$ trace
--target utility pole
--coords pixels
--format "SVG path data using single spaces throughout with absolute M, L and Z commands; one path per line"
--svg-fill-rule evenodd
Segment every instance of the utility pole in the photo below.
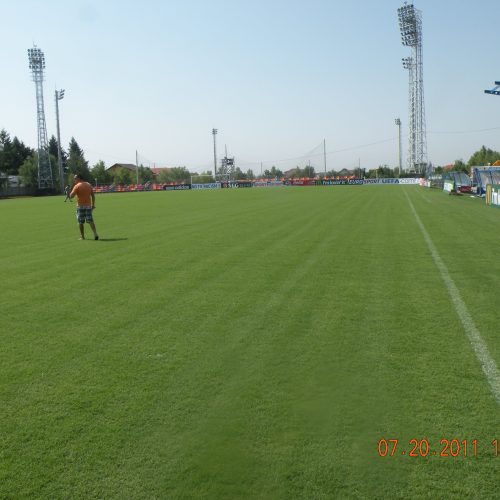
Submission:
M 65 90 L 63 89 L 59 91 L 55 90 L 56 117 L 57 131 L 58 153 L 58 165 L 59 169 L 60 185 L 61 193 L 64 193 L 64 176 L 62 160 L 62 153 L 60 131 L 60 127 L 59 112 L 58 101 L 63 99 L 64 97 Z
M 324 171 L 326 177 L 327 168 L 326 157 L 326 139 L 324 139 L 323 143 L 324 163 Z
M 137 185 L 139 184 L 139 180 L 138 165 L 138 153 L 136 149 L 136 181 Z
M 399 168 L 399 176 L 401 176 L 402 172 L 402 158 L 401 137 L 401 122 L 400 118 L 396 118 L 398 119 L 395 119 L 395 123 L 398 127 L 398 148 Z
M 212 129 L 212 130 L 214 146 L 214 180 L 216 183 L 217 169 L 217 163 L 216 144 L 216 137 L 218 130 L 215 128 Z

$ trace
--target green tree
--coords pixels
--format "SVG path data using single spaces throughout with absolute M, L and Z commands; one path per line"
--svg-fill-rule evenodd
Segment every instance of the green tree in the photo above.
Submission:
M 253 170 L 249 169 L 248 169 L 246 173 L 246 175 L 245 173 L 247 179 L 251 180 L 255 179 L 255 176 Z
M 306 166 L 303 170 L 303 177 L 310 178 L 314 178 L 315 176 L 315 171 L 314 167 L 310 166 Z
M 190 173 L 187 169 L 186 167 L 173 167 L 175 168 L 170 169 L 172 178 L 174 182 L 189 182 L 191 174 Z
M 10 165 L 9 166 L 10 158 L 9 160 L 10 150 L 12 144 L 10 136 L 4 128 L 0 132 L 0 174 L 4 174 L 5 177 L 8 173 Z
M 154 178 L 153 172 L 152 172 L 150 168 L 142 166 L 141 164 L 138 169 L 139 183 L 144 184 L 148 182 L 152 182 Z
M 190 181 L 191 174 L 186 167 L 175 167 L 173 168 L 163 169 L 158 175 L 157 182 L 164 183 L 186 183 Z
M 23 184 L 28 187 L 38 187 L 38 154 L 35 152 L 26 159 L 20 167 L 18 174 Z M 53 184 L 56 189 L 58 189 L 59 183 L 59 175 L 56 158 L 50 155 L 50 159 L 52 176 Z
M 470 169 L 462 159 L 460 159 L 455 161 L 452 169 L 453 171 L 469 173 L 470 171 Z
M 326 172 L 326 176 L 329 177 L 335 177 L 339 175 L 339 173 L 338 172 L 334 170 L 329 170 L 331 171 Z
M 34 187 L 38 186 L 38 153 L 34 153 L 24 161 L 19 170 L 19 175 L 22 181 L 23 185 L 30 187 Z
M 87 160 L 85 159 L 83 150 L 79 146 L 76 140 L 72 136 L 69 146 L 69 153 L 66 165 L 68 170 L 69 174 L 73 175 L 79 173 L 83 178 L 88 179 L 90 178 L 90 173 Z
M 376 177 L 377 178 L 394 178 L 398 177 L 397 172 L 398 169 L 393 169 L 385 165 L 381 165 L 375 170 L 371 170 L 368 175 L 372 178 Z M 355 169 L 355 175 L 359 177 L 359 169 Z M 361 175 L 363 175 L 364 169 L 361 169 Z
M 95 164 L 90 171 L 90 174 L 93 181 L 101 185 L 110 183 L 112 180 L 112 178 L 107 171 L 104 161 L 101 160 Z
M 476 151 L 470 158 L 467 164 L 469 168 L 473 166 L 485 166 L 491 164 L 500 159 L 500 153 L 489 148 L 487 148 L 483 145 L 480 150 Z
M 49 154 L 53 156 L 57 159 L 58 157 L 58 144 L 57 140 L 53 134 L 49 140 Z
M 11 140 L 9 135 L 4 128 L 0 132 L 0 172 L 4 173 L 4 175 L 18 175 L 20 168 L 24 161 L 34 153 L 34 150 L 28 147 L 20 140 L 16 137 Z
M 277 178 L 279 179 L 283 177 L 283 172 L 275 167 L 276 166 L 272 166 L 271 170 L 267 170 L 267 168 L 264 172 L 264 178 Z
M 236 167 L 234 171 L 234 179 L 237 180 L 243 180 L 247 178 L 246 174 L 244 172 L 243 173 L 239 167 Z
M 53 156 L 57 163 L 59 157 L 58 142 L 54 135 L 52 135 L 49 141 L 49 154 Z M 61 146 L 61 154 L 62 160 L 63 172 L 67 172 L 67 155 L 64 149 Z
M 49 154 L 50 160 L 51 168 L 53 183 L 55 189 L 59 190 L 60 186 L 60 177 L 57 159 L 57 157 L 55 157 L 51 154 Z
M 9 172 L 12 175 L 17 175 L 21 166 L 27 158 L 31 156 L 34 152 L 34 150 L 26 145 L 20 140 L 15 136 L 12 141 L 11 154 L 10 162 L 11 161 Z
M 133 177 L 132 172 L 125 168 L 118 168 L 113 175 L 113 184 L 129 185 L 135 182 L 134 178 Z
M 158 174 L 156 179 L 158 183 L 169 183 L 173 182 L 172 175 L 171 177 L 169 169 L 162 169 Z

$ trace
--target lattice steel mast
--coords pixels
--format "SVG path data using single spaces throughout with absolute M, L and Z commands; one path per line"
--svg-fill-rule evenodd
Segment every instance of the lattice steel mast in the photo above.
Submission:
M 234 180 L 235 162 L 233 157 L 229 158 L 227 154 L 227 144 L 225 147 L 225 156 L 221 160 L 221 165 L 219 171 L 220 178 L 225 177 L 229 181 Z
M 35 45 L 33 49 L 28 49 L 29 63 L 29 67 L 32 71 L 33 79 L 36 89 L 37 113 L 38 143 L 38 187 L 41 189 L 53 189 L 53 183 L 52 172 L 48 148 L 48 141 L 44 109 L 43 90 L 43 81 L 44 77 L 43 72 L 45 68 L 45 60 L 44 53 L 38 48 Z
M 420 173 L 425 173 L 427 166 L 427 152 L 426 129 L 423 76 L 422 39 L 422 21 L 421 12 L 412 5 L 405 2 L 404 6 L 398 9 L 399 24 L 401 32 L 402 44 L 412 49 L 412 56 L 403 59 L 403 67 L 409 70 L 409 137 L 408 170 Z

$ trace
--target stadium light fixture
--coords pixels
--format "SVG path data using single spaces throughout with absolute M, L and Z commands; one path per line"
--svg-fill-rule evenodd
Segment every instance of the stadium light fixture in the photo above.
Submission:
M 402 7 L 398 9 L 398 16 L 402 43 L 403 45 L 413 47 L 419 45 L 421 33 L 420 24 L 420 17 L 412 4 L 406 4 Z
M 413 65 L 413 58 L 411 57 L 407 57 L 402 59 L 402 62 L 404 69 L 411 69 Z
M 37 71 L 45 69 L 45 57 L 43 51 L 35 46 L 34 48 L 28 49 L 29 63 L 29 69 Z

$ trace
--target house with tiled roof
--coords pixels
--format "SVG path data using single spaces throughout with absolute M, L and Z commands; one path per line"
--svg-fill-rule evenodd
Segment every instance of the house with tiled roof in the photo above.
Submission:
M 115 173 L 117 170 L 122 169 L 126 169 L 130 171 L 135 173 L 137 168 L 135 164 L 121 163 L 116 163 L 108 168 L 107 167 L 107 172 L 111 174 Z

